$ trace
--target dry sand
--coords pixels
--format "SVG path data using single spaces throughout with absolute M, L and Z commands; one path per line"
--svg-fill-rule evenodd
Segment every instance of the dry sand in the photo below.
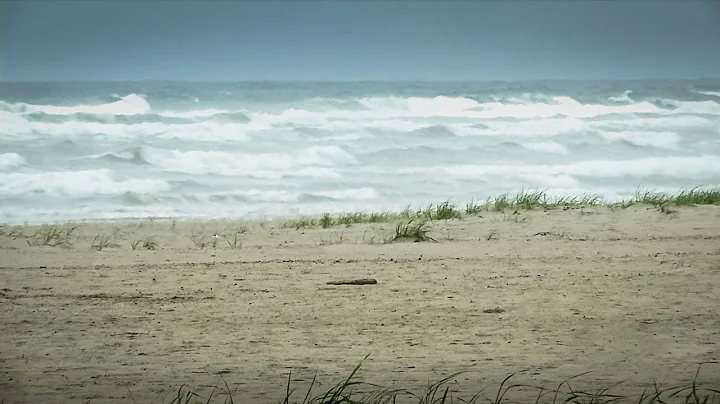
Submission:
M 225 234 L 240 225 L 236 222 L 155 222 L 80 224 L 71 248 L 30 246 L 6 225 L 0 240 L 0 397 L 6 403 L 81 403 L 92 397 L 98 403 L 169 402 L 183 383 L 203 395 L 226 379 L 236 402 L 275 402 L 282 398 L 289 368 L 301 390 L 317 371 L 322 388 L 341 380 L 368 354 L 359 374 L 363 380 L 415 390 L 456 371 L 470 371 L 453 379 L 453 388 L 467 398 L 485 385 L 495 386 L 509 373 L 521 371 L 516 381 L 554 387 L 562 380 L 589 370 L 572 387 L 626 382 L 610 391 L 621 394 L 640 394 L 641 386 L 655 379 L 669 386 L 689 381 L 703 361 L 700 382 L 720 383 L 720 206 L 690 207 L 667 213 L 639 205 L 620 212 L 598 207 L 484 215 L 435 225 L 436 243 L 371 244 L 394 228 L 394 223 L 300 230 L 283 228 L 280 221 L 249 222 L 241 249 L 231 249 L 224 240 L 200 251 L 191 239 L 191 234 Z M 341 278 L 377 278 L 378 285 L 330 286 L 325 283 Z M 90 248 L 94 236 L 108 233 L 118 246 L 95 251 Z M 131 250 L 131 242 L 154 235 L 157 250 Z M 22 234 L 33 235 L 37 228 L 23 227 Z M 528 399 L 530 393 L 516 393 L 514 399 Z

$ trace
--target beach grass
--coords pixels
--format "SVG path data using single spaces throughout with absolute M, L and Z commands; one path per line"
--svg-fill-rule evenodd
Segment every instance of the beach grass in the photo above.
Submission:
M 386 239 L 386 243 L 401 241 L 411 241 L 416 242 L 437 241 L 429 235 L 431 229 L 427 221 L 423 220 L 410 219 L 410 220 L 398 223 L 395 228 L 394 233 L 390 238 Z
M 142 249 L 149 250 L 156 250 L 158 247 L 158 243 L 153 239 L 155 238 L 151 236 L 145 238 L 134 241 L 131 245 L 131 249 L 134 250 Z
M 44 225 L 39 227 L 33 235 L 27 238 L 27 243 L 31 246 L 70 247 L 72 243 L 77 226 L 69 223 L 63 226 L 57 225 Z
M 660 208 L 664 206 L 720 205 L 720 188 L 705 188 L 697 187 L 689 190 L 684 190 L 671 194 L 647 190 L 637 190 L 633 196 L 617 201 L 608 201 L 597 195 L 590 193 L 552 197 L 544 190 L 523 190 L 514 195 L 504 194 L 484 200 L 472 200 L 463 206 L 452 204 L 449 199 L 439 203 L 416 208 L 407 206 L 399 212 L 390 211 L 342 213 L 335 215 L 326 212 L 318 218 L 305 216 L 284 222 L 282 227 L 287 228 L 303 229 L 316 227 L 327 228 L 340 225 L 349 226 L 357 224 L 382 223 L 413 220 L 437 221 L 460 220 L 469 216 L 477 216 L 485 212 L 499 212 L 543 209 L 547 210 L 568 207 L 601 207 L 625 209 L 637 205 L 648 205 Z
M 280 404 L 389 404 L 399 402 L 425 404 L 475 404 L 479 403 L 498 404 L 504 403 L 593 404 L 617 404 L 621 403 L 650 404 L 720 404 L 720 386 L 705 386 L 698 382 L 701 364 L 690 383 L 679 386 L 662 386 L 656 382 L 648 383 L 640 394 L 628 395 L 622 393 L 623 382 L 598 387 L 596 382 L 594 387 L 583 387 L 578 379 L 590 373 L 586 372 L 575 376 L 551 386 L 540 386 L 513 381 L 518 379 L 518 373 L 511 373 L 495 386 L 476 389 L 472 396 L 462 396 L 459 392 L 457 377 L 467 372 L 457 372 L 439 380 L 416 392 L 402 388 L 392 388 L 362 381 L 358 376 L 362 361 L 350 372 L 349 376 L 317 393 L 313 391 L 318 382 L 316 373 L 307 386 L 301 389 L 293 387 L 292 370 L 289 373 Z M 218 402 L 231 403 L 236 402 L 225 378 L 221 374 L 222 384 L 220 391 L 215 387 L 206 395 L 196 393 L 183 384 L 172 399 L 171 404 L 212 403 Z M 521 393 L 526 400 L 518 402 L 517 393 Z M 464 391 L 474 391 L 465 386 Z

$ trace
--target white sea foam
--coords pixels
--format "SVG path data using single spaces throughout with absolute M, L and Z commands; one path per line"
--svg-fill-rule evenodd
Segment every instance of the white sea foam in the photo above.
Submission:
M 720 97 L 720 92 L 716 91 L 704 91 L 696 90 L 692 92 L 694 92 L 698 94 L 707 95 L 709 96 Z
M 534 165 L 500 164 L 443 166 L 401 169 L 397 172 L 404 174 L 418 174 L 443 173 L 451 177 L 465 179 L 473 179 L 487 177 L 503 180 L 532 179 L 528 183 L 540 184 L 544 186 L 558 177 L 564 178 L 581 177 L 606 178 L 662 176 L 669 178 L 693 180 L 710 176 L 720 176 L 720 156 L 709 155 L 697 157 L 654 157 L 615 161 L 605 160 L 588 160 L 569 164 L 547 165 Z
M 527 142 L 525 143 L 521 143 L 522 146 L 528 149 L 541 152 L 558 154 L 567 155 L 569 154 L 567 147 L 559 143 L 555 142 Z
M 115 102 L 98 105 L 86 105 L 64 106 L 44 105 L 22 104 L 17 104 L 14 108 L 18 112 L 32 113 L 37 112 L 44 113 L 50 115 L 69 115 L 82 113 L 85 114 L 111 115 L 131 115 L 144 114 L 150 112 L 150 104 L 141 96 L 137 94 L 130 94 Z
M 244 111 L 235 111 L 216 109 L 205 109 L 201 110 L 193 110 L 181 112 L 176 112 L 170 111 L 162 112 L 158 113 L 163 116 L 174 118 L 206 118 L 211 117 L 216 115 L 227 114 L 238 112 L 246 112 Z
M 712 101 L 681 101 L 666 99 L 661 100 L 663 104 L 674 106 L 676 108 L 671 112 L 676 113 L 697 114 L 720 115 L 720 103 Z
M 583 120 L 575 118 L 546 118 L 544 119 L 539 119 L 516 121 L 483 121 L 481 127 L 471 124 L 460 124 L 451 126 L 453 132 L 461 136 L 498 136 L 529 137 L 554 136 L 577 133 L 581 133 L 591 128 L 591 124 Z
M 630 90 L 626 90 L 623 94 L 624 95 L 616 97 L 614 96 L 608 97 L 608 100 L 614 102 L 619 102 L 630 103 L 634 101 L 630 98 L 630 94 L 634 91 Z
M 29 194 L 43 194 L 56 197 L 83 197 L 97 195 L 120 195 L 127 192 L 140 193 L 153 193 L 169 191 L 171 186 L 164 180 L 146 178 L 144 179 L 139 178 L 124 180 L 116 180 L 109 169 L 100 169 L 98 170 L 66 171 L 53 171 L 26 173 L 18 173 L 0 174 L 0 196 L 9 196 Z
M 145 157 L 148 162 L 164 170 L 192 174 L 217 174 L 229 176 L 247 176 L 263 178 L 279 178 L 287 176 L 334 178 L 339 175 L 333 168 L 338 166 L 359 164 L 357 160 L 342 148 L 335 146 L 315 146 L 293 152 L 251 154 L 217 151 L 189 151 L 148 149 L 145 153 Z
M 145 139 L 149 138 L 191 140 L 198 140 L 212 142 L 231 142 L 248 140 L 248 127 L 244 124 L 222 124 L 211 122 L 188 124 L 141 123 L 137 124 L 124 124 L 72 121 L 60 123 L 29 122 L 20 117 L 15 117 L 13 122 L 6 121 L 4 130 L 0 126 L 0 139 L 39 138 L 53 137 L 71 139 L 86 139 L 90 137 L 117 139 Z
M 605 139 L 611 141 L 627 141 L 638 146 L 650 146 L 667 149 L 676 149 L 680 140 L 680 136 L 673 132 L 652 132 L 632 131 L 612 132 L 600 131 L 599 134 Z
M 323 191 L 292 192 L 285 190 L 270 190 L 252 189 L 244 191 L 233 191 L 214 193 L 207 199 L 214 200 L 220 198 L 237 197 L 254 202 L 298 202 L 305 198 L 325 198 L 337 200 L 351 200 L 358 201 L 378 199 L 380 196 L 379 192 L 371 187 L 366 187 L 362 188 L 342 189 L 335 190 Z
M 26 160 L 20 155 L 16 153 L 2 153 L 0 156 L 0 171 L 4 171 L 12 169 L 26 164 Z
M 381 197 L 377 190 L 371 187 L 363 187 L 365 188 L 349 189 L 345 189 L 330 191 L 319 191 L 311 193 L 311 195 L 342 200 L 342 199 L 359 200 L 372 200 Z

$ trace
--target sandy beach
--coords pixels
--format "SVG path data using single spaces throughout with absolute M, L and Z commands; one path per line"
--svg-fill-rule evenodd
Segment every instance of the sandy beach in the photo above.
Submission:
M 641 205 L 623 209 L 589 207 L 511 212 L 486 212 L 459 220 L 434 222 L 431 233 L 436 242 L 382 242 L 396 226 L 395 222 L 307 228 L 286 227 L 283 220 L 238 222 L 220 221 L 194 222 L 146 221 L 127 223 L 82 223 L 71 233 L 69 246 L 36 246 L 38 226 L 3 226 L 0 230 L 0 399 L 7 403 L 98 403 L 171 402 L 183 384 L 204 397 L 226 380 L 235 402 L 275 403 L 283 398 L 290 369 L 299 402 L 316 371 L 318 392 L 345 378 L 369 353 L 358 374 L 361 380 L 416 391 L 454 372 L 467 371 L 451 380 L 456 397 L 469 397 L 487 385 L 492 398 L 498 383 L 515 371 L 517 382 L 554 387 L 564 379 L 590 371 L 575 381 L 573 387 L 608 385 L 624 381 L 611 392 L 637 395 L 653 380 L 669 386 L 690 382 L 703 362 L 698 381 L 720 387 L 720 206 L 701 206 L 665 209 Z M 357 286 L 328 286 L 327 281 L 374 277 L 378 284 Z M 512 399 L 534 401 L 537 393 L 518 391 Z M 223 401 L 226 393 L 217 389 L 215 399 Z

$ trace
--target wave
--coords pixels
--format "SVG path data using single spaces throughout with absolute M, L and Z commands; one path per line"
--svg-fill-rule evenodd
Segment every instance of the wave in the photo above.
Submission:
M 399 174 L 423 174 L 428 175 L 441 173 L 455 179 L 475 179 L 483 177 L 493 178 L 497 181 L 511 183 L 520 187 L 530 184 L 549 187 L 570 188 L 578 187 L 578 177 L 607 178 L 663 176 L 667 178 L 692 180 L 696 181 L 707 178 L 720 176 L 720 156 L 713 156 L 709 155 L 698 157 L 652 157 L 628 160 L 590 160 L 567 164 L 549 165 L 502 164 L 482 165 L 463 165 L 417 168 L 407 168 L 398 170 Z
M 458 117 L 484 119 L 505 118 L 549 118 L 557 116 L 565 116 L 579 118 L 591 118 L 603 115 L 614 114 L 660 113 L 661 109 L 651 103 L 646 101 L 622 105 L 583 104 L 573 98 L 565 96 L 550 97 L 548 102 L 535 102 L 505 103 L 498 101 L 481 103 L 465 97 L 446 97 L 440 96 L 433 98 L 401 98 L 391 97 L 366 99 L 362 101 L 373 111 L 383 111 L 391 115 L 400 115 L 420 117 Z
M 677 149 L 681 138 L 677 133 L 673 132 L 627 131 L 612 132 L 610 131 L 599 131 L 598 134 L 604 139 L 612 142 L 617 141 L 624 141 L 637 146 L 650 146 L 665 149 Z
M 53 123 L 57 124 L 79 122 L 110 124 L 118 123 L 123 124 L 161 123 L 172 124 L 193 123 L 197 121 L 191 119 L 175 117 L 169 117 L 163 114 L 152 113 L 133 115 L 102 115 L 82 113 L 78 113 L 61 115 L 47 114 L 43 112 L 35 112 L 21 115 L 30 122 Z
M 242 112 L 231 112 L 214 114 L 206 117 L 212 119 L 200 120 L 204 116 L 190 113 L 186 115 L 182 113 L 151 113 L 139 115 L 103 115 L 83 113 L 77 113 L 60 115 L 50 114 L 43 112 L 33 112 L 19 115 L 19 118 L 25 121 L 33 122 L 59 124 L 88 123 L 113 124 L 120 124 L 131 125 L 147 123 L 180 124 L 191 124 L 199 122 L 232 123 L 246 123 L 250 122 L 250 118 Z
M 694 90 L 693 92 L 698 94 L 716 97 L 720 97 L 720 91 L 706 91 Z
M 460 124 L 452 126 L 453 132 L 460 136 L 509 136 L 530 137 L 555 136 L 567 134 L 573 134 L 586 132 L 592 126 L 586 121 L 575 118 L 548 118 L 543 119 L 516 121 L 485 121 L 481 125 L 473 124 Z
M 632 90 L 627 90 L 622 94 L 624 95 L 616 97 L 614 96 L 608 97 L 608 100 L 612 102 L 621 103 L 630 103 L 634 101 L 630 98 L 630 94 L 634 93 L 633 92 Z
M 693 114 L 716 115 L 720 115 L 720 103 L 712 101 L 680 101 L 668 99 L 662 99 L 657 101 L 664 105 L 669 105 L 675 108 L 671 110 L 674 113 Z
M 74 139 L 83 139 L 89 137 L 93 137 L 117 139 L 137 139 L 156 138 L 166 140 L 196 140 L 212 142 L 240 142 L 248 140 L 248 127 L 244 124 L 223 124 L 211 122 L 207 122 L 188 124 L 175 124 L 153 123 L 129 124 L 70 121 L 62 124 L 54 123 L 29 122 L 24 119 L 12 122 L 6 122 L 5 128 L 0 128 L 0 139 L 37 138 L 56 137 Z
M 206 110 L 198 110 L 182 112 L 173 112 L 171 111 L 158 113 L 158 115 L 165 119 L 172 118 L 182 120 L 189 120 L 193 122 L 203 118 L 209 119 L 215 122 L 221 122 L 244 123 L 250 122 L 251 119 L 247 116 L 246 111 L 233 111 L 213 109 L 208 109 Z
M 246 154 L 237 152 L 213 151 L 194 151 L 164 150 L 152 148 L 147 148 L 143 153 L 144 160 L 163 170 L 196 175 L 215 174 L 230 176 L 245 176 L 259 178 L 305 177 L 328 178 L 336 178 L 340 175 L 335 171 L 335 167 L 360 164 L 354 157 L 339 146 L 314 146 L 293 152 Z
M 142 147 L 136 147 L 117 152 L 111 152 L 83 157 L 80 159 L 105 160 L 111 162 L 129 163 L 141 165 L 150 164 L 144 157 L 144 152 Z
M 20 155 L 16 153 L 2 153 L 0 156 L 0 171 L 3 171 L 12 169 L 26 164 L 26 160 Z
M 529 150 L 553 154 L 570 155 L 569 151 L 566 146 L 556 142 L 528 142 L 526 143 L 520 143 L 521 146 Z
M 151 111 L 150 105 L 142 96 L 135 94 L 130 94 L 114 102 L 104 104 L 96 105 L 57 106 L 51 105 L 38 105 L 22 103 L 14 104 L 9 104 L 5 102 L 0 104 L 0 108 L 12 112 L 28 114 L 37 113 L 42 113 L 48 115 L 67 115 L 82 114 L 105 115 L 132 115 L 145 114 Z
M 303 192 L 292 192 L 281 190 L 263 190 L 253 189 L 245 191 L 235 191 L 214 193 L 207 196 L 207 200 L 211 202 L 223 202 L 230 201 L 250 203 L 253 202 L 263 202 L 284 203 L 326 201 L 361 201 L 372 200 L 380 198 L 380 193 L 375 189 L 371 187 L 344 189 L 325 191 Z
M 127 192 L 131 192 L 140 194 L 166 192 L 172 189 L 167 181 L 156 179 L 138 179 L 118 180 L 114 179 L 112 171 L 108 169 L 99 169 L 98 170 L 62 171 L 0 174 L 0 196 L 13 196 L 29 194 L 42 194 L 54 197 L 85 197 L 99 195 L 121 195 Z
M 455 133 L 453 133 L 451 129 L 443 125 L 432 125 L 417 129 L 408 132 L 408 134 L 416 137 L 435 138 L 456 137 Z

